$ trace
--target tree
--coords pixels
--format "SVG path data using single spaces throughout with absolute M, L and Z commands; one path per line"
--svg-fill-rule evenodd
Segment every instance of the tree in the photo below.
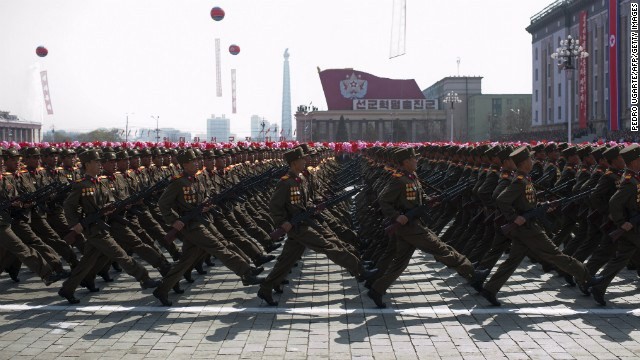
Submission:
M 339 120 L 335 138 L 336 143 L 337 142 L 345 142 L 349 140 L 349 138 L 348 134 L 345 120 L 343 115 L 341 115 Z
M 121 137 L 120 137 L 117 129 L 110 129 L 100 128 L 87 133 L 79 134 L 77 140 L 82 142 L 101 141 L 108 141 L 113 142 L 118 141 L 122 141 Z

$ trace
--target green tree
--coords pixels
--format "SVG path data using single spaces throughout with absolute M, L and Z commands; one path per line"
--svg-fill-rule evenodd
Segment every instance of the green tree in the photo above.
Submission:
M 349 140 L 346 124 L 346 122 L 343 115 L 341 115 L 339 120 L 336 134 L 335 139 L 335 141 L 340 142 L 344 142 Z

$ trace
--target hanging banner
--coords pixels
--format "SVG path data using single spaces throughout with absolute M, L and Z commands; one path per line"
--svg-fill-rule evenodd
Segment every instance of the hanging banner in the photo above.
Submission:
M 215 57 L 216 65 L 215 63 L 216 69 L 216 93 L 217 97 L 222 97 L 221 73 L 221 66 L 220 45 L 220 39 L 216 37 L 215 42 Z
M 619 130 L 619 102 L 618 91 L 619 81 L 618 64 L 619 60 L 618 53 L 618 31 L 619 25 L 618 0 L 609 0 L 608 8 L 609 30 L 609 85 L 609 108 L 610 130 L 615 131 Z
M 236 69 L 231 69 L 232 89 L 232 113 L 235 114 L 236 112 Z
M 47 72 L 46 70 L 40 72 L 42 86 L 45 105 L 47 112 L 48 115 L 53 115 L 50 93 L 48 82 L 48 77 Z
M 587 58 L 581 57 L 579 60 L 579 74 L 578 89 L 579 111 L 579 129 L 587 129 L 588 91 L 587 93 L 588 85 L 588 71 Z M 587 46 L 587 11 L 581 11 L 579 14 L 579 39 L 580 45 L 585 49 L 583 50 L 588 52 Z

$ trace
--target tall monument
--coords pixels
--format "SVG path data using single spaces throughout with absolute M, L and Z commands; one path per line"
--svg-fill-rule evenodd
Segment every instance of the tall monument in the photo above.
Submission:
M 286 48 L 284 54 L 283 86 L 282 109 L 282 121 L 281 125 L 282 135 L 285 139 L 292 139 L 292 126 L 291 101 L 290 86 L 289 57 L 288 48 Z M 276 134 L 276 138 L 280 136 L 280 134 Z

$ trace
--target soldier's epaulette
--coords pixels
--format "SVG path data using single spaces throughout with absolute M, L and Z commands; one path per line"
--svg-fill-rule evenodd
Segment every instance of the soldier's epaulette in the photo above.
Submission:
M 102 175 L 98 176 L 99 181 L 100 180 L 103 180 L 109 178 L 105 175 Z
M 172 180 L 176 180 L 181 178 L 185 175 L 182 173 L 177 175 L 176 175 L 172 177 Z
M 282 176 L 281 179 L 283 181 L 285 181 L 289 179 L 291 177 L 288 175 L 284 175 L 286 176 Z
M 614 174 L 614 172 L 610 170 L 607 170 L 605 173 L 605 175 L 609 175 Z
M 55 167 L 55 170 L 64 170 L 64 168 L 62 167 Z
M 26 169 L 22 169 L 18 171 L 21 173 L 28 173 L 28 170 Z
M 396 172 L 392 174 L 394 175 L 393 176 L 397 178 L 399 178 L 405 175 L 401 172 Z
M 77 183 L 81 183 L 84 179 L 85 178 L 80 178 L 74 181 Z
M 168 166 L 162 165 L 161 168 L 164 169 L 168 169 Z
M 514 178 L 514 182 L 517 181 L 523 181 L 525 177 L 524 175 L 519 175 Z
M 510 173 L 504 172 L 501 174 L 501 178 L 504 179 L 509 179 L 510 177 Z
M 494 173 L 496 173 L 500 170 L 498 169 L 492 169 L 490 170 Z
M 138 170 L 143 170 L 147 167 L 144 166 L 139 166 Z
M 114 174 L 123 174 L 119 171 L 115 171 Z
M 623 177 L 625 178 L 621 181 L 623 182 L 627 182 L 631 181 L 631 180 L 633 176 L 631 174 L 627 174 Z

